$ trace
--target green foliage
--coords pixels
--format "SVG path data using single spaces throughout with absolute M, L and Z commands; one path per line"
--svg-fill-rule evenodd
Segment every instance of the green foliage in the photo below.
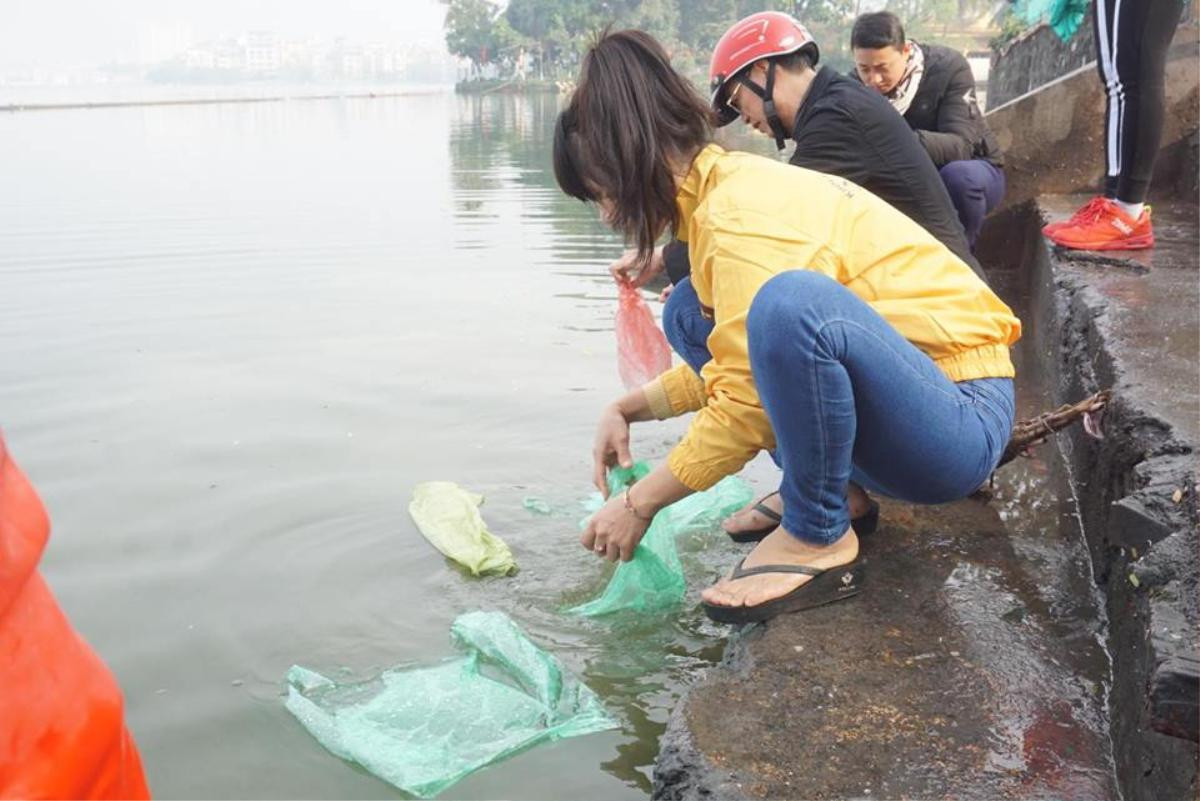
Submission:
M 495 32 L 500 15 L 500 7 L 490 0 L 440 0 L 446 7 L 445 36 L 448 49 L 452 54 L 469 59 L 476 64 L 487 64 L 496 56 Z
M 677 0 L 634 0 L 625 4 L 626 8 L 620 19 L 621 25 L 654 33 L 667 47 L 673 49 L 680 44 L 679 36 L 680 22 L 680 8 Z
M 848 44 L 849 32 L 855 13 L 880 6 L 863 0 L 511 0 L 503 9 L 498 0 L 440 0 L 447 7 L 446 39 L 452 53 L 482 65 L 494 62 L 513 69 L 520 58 L 546 79 L 574 77 L 580 56 L 596 33 L 606 28 L 637 28 L 651 33 L 667 47 L 679 69 L 703 81 L 712 47 L 730 24 L 745 15 L 766 9 L 792 13 L 810 29 L 820 45 L 822 62 L 843 71 L 851 67 Z M 947 27 L 977 18 L 991 9 L 992 0 L 888 0 L 887 7 L 897 13 L 916 36 L 936 36 Z
M 732 22 L 738 18 L 737 0 L 694 0 L 686 5 L 686 13 L 682 14 L 679 27 L 679 36 L 682 41 L 696 50 L 709 51 Z

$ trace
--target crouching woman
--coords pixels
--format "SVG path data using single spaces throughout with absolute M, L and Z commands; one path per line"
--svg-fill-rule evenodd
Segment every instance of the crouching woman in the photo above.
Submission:
M 607 406 L 598 425 L 594 453 L 596 483 L 603 491 L 606 466 L 629 462 L 629 424 L 695 412 L 687 432 L 662 466 L 599 510 L 581 537 L 584 547 L 611 560 L 629 560 L 657 510 L 738 471 L 761 450 L 772 450 L 782 469 L 783 522 L 701 598 L 708 616 L 729 623 L 753 622 L 852 596 L 862 587 L 863 567 L 851 519 L 873 492 L 919 504 L 938 504 L 966 497 L 989 477 L 1009 437 L 1014 413 L 1010 346 L 1020 336 L 1020 322 L 967 265 L 912 220 L 851 182 L 744 153 L 727 152 L 711 142 L 712 109 L 672 67 L 660 44 L 640 31 L 605 34 L 586 54 L 575 95 L 557 120 L 553 163 L 559 187 L 569 195 L 597 205 L 604 219 L 649 258 L 656 240 L 667 232 L 687 242 L 697 312 L 713 321 L 705 346 L 710 357 L 698 371 L 684 363 Z

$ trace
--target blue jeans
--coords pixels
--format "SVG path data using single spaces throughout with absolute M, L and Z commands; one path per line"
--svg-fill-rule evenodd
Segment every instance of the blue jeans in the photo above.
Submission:
M 702 366 L 712 359 L 706 341 L 714 326 L 714 321 L 703 316 L 697 294 L 691 284 L 689 276 L 676 283 L 664 305 L 662 323 L 665 336 L 674 351 L 699 375 Z
M 955 383 L 949 380 L 926 354 L 910 343 L 868 305 L 837 282 L 820 273 L 798 270 L 776 275 L 761 288 L 752 303 L 747 320 L 751 366 L 760 399 L 768 415 L 776 438 L 775 459 L 784 471 L 780 489 L 784 506 L 783 527 L 801 540 L 823 545 L 839 539 L 848 528 L 847 483 L 852 480 L 867 490 L 913 503 L 936 504 L 964 498 L 985 482 L 994 469 L 1010 437 L 1015 409 L 1011 378 L 989 378 Z M 701 315 L 695 293 L 687 279 L 677 284 L 663 313 L 668 340 L 695 370 L 712 324 Z
M 981 229 L 985 216 L 1001 202 L 1005 193 L 1006 181 L 1004 171 L 983 159 L 950 161 L 939 169 L 939 173 L 962 223 L 969 246 L 973 249 Z

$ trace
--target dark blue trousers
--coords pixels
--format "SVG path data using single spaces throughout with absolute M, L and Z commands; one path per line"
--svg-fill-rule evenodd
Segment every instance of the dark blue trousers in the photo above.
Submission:
M 969 246 L 973 249 L 986 215 L 1000 203 L 1004 196 L 1006 184 L 1004 172 L 986 160 L 980 159 L 951 161 L 941 167 L 939 172 L 963 226 Z

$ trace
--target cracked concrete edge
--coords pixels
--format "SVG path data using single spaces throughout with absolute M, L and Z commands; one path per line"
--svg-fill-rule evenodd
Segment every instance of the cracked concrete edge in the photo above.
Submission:
M 742 782 L 736 772 L 712 762 L 695 744 L 688 718 L 688 692 L 681 697 L 670 717 L 666 730 L 660 740 L 660 751 L 653 773 L 653 801 L 695 801 L 701 799 L 714 799 L 740 801 L 750 798 L 744 791 Z M 749 645 L 762 636 L 763 626 L 749 626 L 731 634 L 722 659 L 699 683 L 705 683 L 713 672 L 737 675 L 743 675 L 751 671 L 755 665 Z
M 1104 598 L 1108 620 L 1107 643 L 1113 666 L 1110 726 L 1119 781 L 1126 798 L 1182 799 L 1196 797 L 1197 753 L 1197 659 L 1200 556 L 1196 443 L 1182 441 L 1170 424 L 1149 412 L 1138 387 L 1125 380 L 1121 361 L 1111 345 L 1120 338 L 1108 315 L 1108 301 L 1075 273 L 1060 268 L 1070 257 L 1051 253 L 1036 229 L 1045 221 L 1040 213 L 1029 214 L 1026 236 L 1035 240 L 1034 267 L 1050 287 L 1054 302 L 1044 309 L 1055 317 L 1050 327 L 1057 345 L 1060 398 L 1064 399 L 1105 387 L 1113 387 L 1115 397 L 1106 414 L 1104 441 L 1091 440 L 1080 429 L 1072 429 L 1064 442 L 1074 468 L 1074 481 L 1098 589 Z

